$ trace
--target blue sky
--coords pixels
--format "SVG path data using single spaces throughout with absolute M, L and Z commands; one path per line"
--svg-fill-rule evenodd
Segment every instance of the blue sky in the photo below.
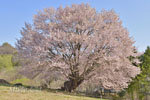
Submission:
M 98 11 L 101 11 L 103 8 L 107 10 L 114 9 L 120 17 L 120 18 L 123 22 L 124 27 L 126 27 L 135 41 L 135 47 L 136 45 L 139 51 L 144 51 L 149 44 L 150 46 L 150 0 L 0 0 L 0 44 L 4 43 L 2 42 L 7 42 L 15 46 L 16 40 L 20 38 L 20 31 L 23 26 L 24 26 L 24 22 L 27 22 L 32 23 L 32 18 L 35 13 L 39 10 L 41 10 L 44 8 L 51 7 L 58 8 L 61 4 L 64 8 L 67 5 L 84 3 L 88 3 L 89 4 Z

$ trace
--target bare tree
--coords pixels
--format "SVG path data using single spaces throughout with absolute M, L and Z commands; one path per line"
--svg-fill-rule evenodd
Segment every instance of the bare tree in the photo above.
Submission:
M 48 71 L 56 70 L 60 73 L 64 75 L 67 80 L 64 84 L 64 89 L 70 92 L 75 89 L 83 82 L 89 81 L 89 82 L 101 84 L 104 88 L 111 89 L 120 90 L 127 87 L 129 82 L 131 81 L 133 77 L 140 73 L 140 69 L 132 65 L 128 58 L 129 56 L 133 55 L 133 51 L 135 48 L 133 45 L 134 41 L 129 36 L 128 30 L 123 27 L 121 22 L 118 16 L 113 10 L 107 11 L 104 10 L 99 13 L 93 8 L 92 8 L 87 4 L 83 4 L 79 5 L 73 5 L 69 8 L 68 6 L 64 8 L 60 7 L 57 9 L 52 8 L 48 8 L 38 12 L 38 14 L 34 16 L 34 24 L 25 24 L 25 28 L 21 30 L 22 38 L 18 40 L 17 47 L 20 54 L 27 59 L 30 58 L 33 64 L 39 66 L 43 64 L 48 64 L 42 68 L 30 66 L 24 68 L 25 73 L 34 69 L 39 72 L 43 74 Z M 37 72 L 32 71 L 32 73 L 27 75 L 31 76 Z

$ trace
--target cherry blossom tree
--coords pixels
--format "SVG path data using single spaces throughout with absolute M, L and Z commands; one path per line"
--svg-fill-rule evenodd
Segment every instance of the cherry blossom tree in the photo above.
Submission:
M 92 83 L 101 84 L 104 88 L 111 89 L 118 91 L 124 88 L 126 88 L 133 77 L 140 73 L 140 69 L 132 65 L 128 58 L 130 56 L 137 56 L 134 52 L 135 48 L 133 45 L 134 42 L 130 36 L 129 38 L 129 33 L 126 28 L 123 27 L 121 21 L 116 13 L 112 10 L 109 11 L 103 10 L 101 12 L 97 12 L 94 8 L 92 8 L 87 4 L 75 5 L 64 7 L 66 8 L 60 7 L 56 9 L 52 8 L 47 8 L 42 11 L 39 11 L 35 16 L 34 14 L 33 24 L 25 24 L 25 27 L 21 30 L 22 37 L 17 43 L 17 47 L 19 52 L 24 58 L 29 59 L 32 65 L 22 67 L 24 68 L 24 73 L 30 77 L 32 77 L 40 74 L 41 75 L 47 76 L 53 71 L 57 71 L 66 78 L 66 82 L 64 84 L 64 89 L 70 92 L 78 87 L 82 83 L 87 81 Z M 26 73 L 31 72 L 30 75 Z

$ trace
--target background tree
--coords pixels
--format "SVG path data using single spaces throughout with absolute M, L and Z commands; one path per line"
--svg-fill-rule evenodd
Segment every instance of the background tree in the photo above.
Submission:
M 16 53 L 18 51 L 16 49 L 6 42 L 1 45 L 3 46 L 0 46 L 0 55 L 3 55 L 6 54 L 4 55 L 8 54 L 12 54 L 12 55 Z
M 141 57 L 140 59 L 141 61 L 141 66 L 140 64 L 141 68 L 141 72 L 142 70 L 141 77 L 143 77 L 139 80 L 141 81 L 140 84 L 141 82 L 140 89 L 140 93 L 144 95 L 143 97 L 147 100 L 150 99 L 150 96 L 148 99 L 148 96 L 150 92 L 150 47 L 148 46 L 145 52 Z
M 73 5 L 69 8 L 68 6 L 64 8 L 60 7 L 58 9 L 50 8 L 45 9 L 34 16 L 34 24 L 25 24 L 25 28 L 21 30 L 22 38 L 18 40 L 17 47 L 19 52 L 23 57 L 27 59 L 31 59 L 31 64 L 35 66 L 24 67 L 24 73 L 30 77 L 38 73 L 42 74 L 49 73 L 53 70 L 57 70 L 60 73 L 64 75 L 67 80 L 64 84 L 64 89 L 70 92 L 78 87 L 82 83 L 88 81 L 93 83 L 101 84 L 104 88 L 111 89 L 119 90 L 127 87 L 129 82 L 131 81 L 133 77 L 140 73 L 140 69 L 132 65 L 132 64 L 127 57 L 133 55 L 134 46 L 133 45 L 133 40 L 129 36 L 128 31 L 123 27 L 121 22 L 118 16 L 113 10 L 107 11 L 103 10 L 103 11 L 99 13 L 93 8 L 86 4 L 87 5 L 83 4 L 79 5 Z
M 142 53 L 142 55 L 137 58 L 139 58 L 141 63 L 136 66 L 139 66 L 141 70 L 141 73 L 137 76 L 133 80 L 129 86 L 126 90 L 127 90 L 127 93 L 132 100 L 146 100 L 144 99 L 149 100 L 145 98 L 147 97 L 147 96 L 150 91 L 150 81 L 149 77 L 150 79 L 150 73 L 149 75 L 150 71 L 150 47 L 147 47 L 147 48 L 144 53 L 143 55 Z

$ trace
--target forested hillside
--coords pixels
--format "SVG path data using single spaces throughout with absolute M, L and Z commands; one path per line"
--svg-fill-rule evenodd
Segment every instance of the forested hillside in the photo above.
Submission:
M 19 59 L 16 48 L 15 48 L 9 44 L 7 43 L 3 43 L 0 47 L 0 79 L 4 79 L 10 82 L 11 83 L 18 83 L 27 84 L 27 85 L 32 83 L 32 81 L 21 75 L 18 70 L 19 70 L 20 64 Z
M 3 54 L 1 55 L 6 54 L 12 54 L 12 55 L 16 53 L 17 51 L 15 48 L 6 42 L 1 45 L 3 46 L 0 46 L 0 54 Z
M 0 45 L 0 69 L 6 68 L 7 69 L 12 69 L 15 65 L 16 61 L 15 63 L 16 60 L 12 60 L 14 59 L 16 54 L 17 54 L 17 50 L 9 44 L 8 43 L 4 43 L 1 47 Z

